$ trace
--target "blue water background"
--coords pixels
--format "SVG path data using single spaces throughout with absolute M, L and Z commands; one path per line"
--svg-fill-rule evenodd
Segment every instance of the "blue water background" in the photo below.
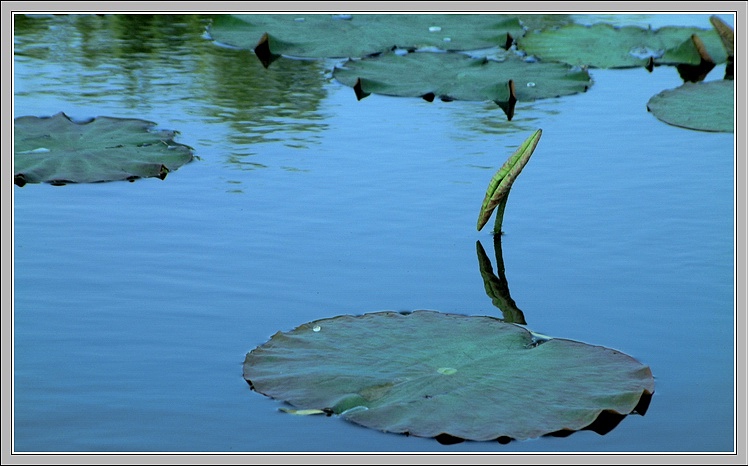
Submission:
M 57 187 L 44 184 L 14 187 L 13 448 L 21 452 L 343 452 L 347 451 L 510 452 L 728 452 L 734 449 L 734 135 L 692 131 L 663 124 L 645 109 L 649 97 L 683 83 L 674 68 L 590 71 L 595 83 L 587 93 L 519 105 L 511 123 L 493 103 L 426 101 L 373 95 L 356 102 L 353 91 L 330 78 L 330 62 L 280 60 L 265 71 L 251 53 L 220 47 L 201 37 L 197 20 L 175 24 L 172 40 L 134 41 L 104 34 L 106 18 L 89 17 L 90 37 L 63 17 L 28 18 L 38 30 L 16 36 L 14 116 L 47 116 L 62 111 L 76 119 L 104 116 L 143 118 L 180 132 L 176 140 L 193 147 L 198 158 L 165 178 Z M 543 438 L 513 443 L 469 442 L 445 447 L 434 440 L 377 432 L 335 418 L 291 416 L 277 411 L 282 404 L 251 391 L 241 375 L 244 355 L 274 334 L 320 318 L 376 311 L 430 309 L 461 314 L 502 316 L 485 293 L 476 255 L 476 240 L 494 257 L 490 227 L 475 231 L 478 210 L 489 179 L 509 154 L 536 128 L 544 129 L 538 148 L 513 187 L 504 217 L 503 258 L 511 294 L 533 331 L 617 349 L 652 367 L 657 388 L 646 416 L 630 416 L 604 437 L 586 430 L 564 438 Z M 709 28 L 708 15 L 680 16 L 655 21 Z M 164 27 L 157 19 L 138 32 L 148 39 L 147 27 Z M 722 79 L 720 66 L 707 79 Z

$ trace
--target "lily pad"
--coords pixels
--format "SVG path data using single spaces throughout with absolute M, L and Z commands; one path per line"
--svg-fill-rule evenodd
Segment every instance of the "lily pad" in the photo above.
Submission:
M 165 178 L 168 173 L 193 160 L 193 149 L 173 141 L 176 132 L 164 130 L 154 131 L 155 123 L 143 120 L 106 117 L 99 117 L 83 122 L 75 122 L 62 112 L 50 117 L 25 116 L 14 119 L 14 178 L 17 185 L 46 182 L 57 185 L 72 183 L 85 183 L 154 177 Z
M 240 48 L 254 50 L 262 61 L 266 62 L 256 48 L 263 36 L 267 34 L 266 50 L 264 54 L 305 58 L 345 58 L 362 57 L 396 48 L 407 49 L 434 47 L 444 50 L 470 50 L 500 46 L 507 48 L 513 38 L 525 33 L 517 15 L 459 14 L 356 14 L 351 15 L 333 14 L 253 14 L 249 15 L 215 15 L 209 29 L 209 34 L 215 41 Z
M 713 30 L 688 27 L 665 27 L 655 30 L 632 26 L 616 27 L 609 24 L 602 23 L 589 26 L 574 24 L 527 34 L 517 40 L 518 48 L 544 61 L 560 62 L 576 66 L 587 66 L 597 68 L 626 68 L 644 66 L 649 64 L 666 65 L 688 64 L 697 66 L 700 62 L 700 57 L 691 44 L 691 36 L 695 34 L 703 41 L 707 51 L 716 64 L 725 62 L 726 56 L 719 35 Z
M 707 82 L 691 83 L 685 83 L 680 87 L 662 92 L 652 97 L 647 104 L 647 109 L 658 119 L 671 125 L 697 130 L 715 132 L 734 132 L 734 80 L 720 80 Z
M 504 108 L 512 96 L 510 80 L 514 87 L 516 101 L 525 102 L 585 92 L 593 84 L 589 74 L 582 70 L 571 70 L 568 66 L 554 63 L 529 63 L 512 53 L 506 54 L 501 62 L 478 58 L 472 58 L 464 54 L 421 52 L 404 54 L 388 53 L 375 57 L 348 61 L 333 71 L 333 77 L 343 84 L 354 88 L 359 87 L 359 99 L 371 93 L 394 96 L 411 97 L 421 97 L 430 100 L 437 98 L 444 100 L 493 101 Z M 505 108 L 510 119 L 511 113 Z
M 347 315 L 306 323 L 287 333 L 278 332 L 267 342 L 248 353 L 244 363 L 244 377 L 255 391 L 290 404 L 297 413 L 320 412 L 340 415 L 343 419 L 377 430 L 426 437 L 448 436 L 459 439 L 482 441 L 507 438 L 521 440 L 559 432 L 571 432 L 591 426 L 602 413 L 612 413 L 623 416 L 635 412 L 643 415 L 655 385 L 649 367 L 616 350 L 563 339 L 535 340 L 532 333 L 519 325 L 506 323 L 493 317 L 447 314 L 434 311 L 403 313 L 386 311 L 354 316 Z

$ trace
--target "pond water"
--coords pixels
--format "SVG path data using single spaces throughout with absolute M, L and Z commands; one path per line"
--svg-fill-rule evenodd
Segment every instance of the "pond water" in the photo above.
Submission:
M 584 94 L 520 104 L 511 123 L 494 103 L 426 101 L 373 95 L 361 100 L 329 75 L 335 62 L 279 60 L 266 70 L 252 53 L 219 46 L 204 38 L 204 16 L 101 16 L 15 17 L 14 116 L 66 114 L 79 119 L 101 116 L 142 118 L 181 132 L 175 141 L 194 147 L 198 159 L 161 179 L 59 186 L 37 184 L 14 188 L 14 336 L 13 449 L 22 452 L 730 452 L 735 448 L 734 359 L 734 134 L 689 131 L 662 123 L 645 110 L 650 96 L 683 84 L 674 68 L 590 70 L 595 84 Z M 447 446 L 434 440 L 377 432 L 331 417 L 287 415 L 277 411 L 282 404 L 250 390 L 241 373 L 245 354 L 275 334 L 316 319 L 384 310 L 434 309 L 444 312 L 502 317 L 485 292 L 476 254 L 476 241 L 495 259 L 491 225 L 477 233 L 474 223 L 489 179 L 516 147 L 536 128 L 544 129 L 538 148 L 513 187 L 503 221 L 502 254 L 510 292 L 532 331 L 617 349 L 652 367 L 657 388 L 646 416 L 630 415 L 606 436 L 583 430 L 565 438 L 546 437 L 520 442 L 467 442 Z M 710 26 L 707 15 L 636 15 L 632 23 Z M 720 65 L 706 79 L 722 79 Z

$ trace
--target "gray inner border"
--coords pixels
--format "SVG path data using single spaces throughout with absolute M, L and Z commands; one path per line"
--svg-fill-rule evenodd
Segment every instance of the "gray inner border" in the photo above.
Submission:
M 17 454 L 12 453 L 12 385 L 13 247 L 13 208 L 12 157 L 2 157 L 2 214 L 2 334 L 2 451 L 1 464 L 276 464 L 493 464 L 497 463 L 528 464 L 747 464 L 746 381 L 747 329 L 746 320 L 747 251 L 746 232 L 748 171 L 746 161 L 746 60 L 738 60 L 735 67 L 736 107 L 734 203 L 735 281 L 736 452 L 728 455 L 678 454 L 526 454 L 511 453 L 473 454 L 406 454 L 402 453 L 356 454 L 78 454 L 55 455 Z M 12 154 L 13 77 L 12 70 L 13 12 L 58 13 L 119 13 L 142 12 L 186 13 L 273 12 L 335 13 L 442 12 L 491 13 L 516 12 L 541 13 L 676 13 L 735 14 L 736 56 L 746 57 L 746 36 L 741 27 L 746 24 L 747 1 L 678 2 L 539 2 L 516 1 L 511 3 L 478 1 L 454 2 L 435 1 L 431 2 L 200 2 L 48 2 L 6 1 L 2 4 L 2 103 L 5 110 L 2 128 L 3 154 Z

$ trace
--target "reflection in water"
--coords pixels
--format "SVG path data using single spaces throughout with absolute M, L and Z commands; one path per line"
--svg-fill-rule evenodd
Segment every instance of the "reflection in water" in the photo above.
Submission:
M 491 262 L 486 254 L 484 249 L 479 241 L 476 242 L 476 246 L 481 276 L 482 276 L 486 293 L 491 298 L 493 305 L 500 309 L 503 314 L 503 320 L 509 323 L 526 324 L 523 312 L 517 307 L 509 292 L 508 283 L 506 279 L 501 244 L 501 234 L 494 234 L 494 246 L 496 258 L 498 276 L 493 273 Z
M 228 123 L 232 127 L 231 141 L 250 152 L 253 144 L 265 142 L 280 142 L 292 148 L 307 148 L 309 143 L 315 141 L 315 134 L 327 128 L 324 122 L 326 117 L 318 112 L 319 103 L 326 97 L 324 73 L 322 62 L 284 59 L 279 60 L 267 70 L 252 52 L 213 45 L 215 50 L 205 56 L 206 62 L 203 66 L 213 71 L 209 73 L 201 73 L 197 78 L 207 106 L 205 113 L 217 121 Z
M 259 168 L 265 165 L 246 159 L 254 154 L 257 143 L 280 142 L 290 148 L 307 148 L 326 127 L 318 110 L 321 100 L 325 98 L 323 66 L 320 62 L 280 60 L 267 71 L 252 53 L 218 46 L 206 38 L 205 32 L 211 18 L 202 15 L 126 14 L 105 15 L 76 14 L 66 15 L 16 16 L 14 29 L 15 91 L 16 96 L 31 96 L 51 108 L 35 109 L 38 117 L 65 111 L 77 118 L 100 116 L 135 116 L 151 120 L 153 114 L 175 107 L 188 115 L 199 115 L 206 125 L 220 125 L 228 135 L 210 143 L 223 156 L 230 166 L 244 170 Z M 18 108 L 19 116 L 30 114 L 27 109 Z M 212 129 L 205 134 L 221 133 Z
M 497 268 L 494 275 L 491 263 L 480 241 L 476 241 L 476 246 L 481 275 L 483 279 L 486 292 L 491 299 L 493 304 L 502 311 L 504 321 L 509 323 L 526 324 L 523 312 L 518 308 L 510 295 L 505 273 L 501 242 L 501 234 L 493 234 Z M 592 431 L 600 435 L 605 435 L 617 427 L 628 414 L 618 412 L 610 410 L 602 410 L 592 423 L 580 430 Z M 644 391 L 636 406 L 630 414 L 636 414 L 644 416 L 650 404 L 653 394 Z M 436 438 L 441 444 L 452 444 L 459 443 L 465 440 L 445 434 Z M 566 437 L 578 431 L 565 429 L 545 434 L 549 437 Z M 508 437 L 500 437 L 496 440 L 502 444 L 506 444 L 514 440 Z
M 537 118 L 523 115 L 529 109 L 533 109 L 532 104 L 537 104 L 538 101 L 528 103 L 518 102 L 515 112 L 515 116 L 512 121 L 508 121 L 505 113 L 498 105 L 493 102 L 478 103 L 472 102 L 468 105 L 454 104 L 451 112 L 456 126 L 463 129 L 466 135 L 475 132 L 490 135 L 504 135 L 527 131 L 531 131 Z M 481 105 L 480 109 L 476 111 L 476 105 Z M 461 138 L 458 133 L 457 138 Z
M 169 102 L 189 98 L 194 92 L 190 77 L 196 72 L 197 57 L 209 48 L 200 35 L 205 26 L 205 19 L 198 15 L 83 15 L 61 15 L 27 18 L 16 22 L 14 31 L 16 63 L 24 65 L 16 69 L 16 80 L 38 88 L 28 89 L 33 94 L 45 93 L 63 97 L 65 101 L 87 106 L 116 105 L 145 112 L 165 101 Z M 39 76 L 35 60 L 42 60 L 47 75 Z M 51 114 L 65 109 L 50 109 Z
M 605 435 L 617 427 L 622 420 L 628 416 L 628 415 L 609 410 L 603 410 L 593 422 L 581 430 L 592 431 L 600 435 Z M 634 409 L 630 414 L 636 414 L 644 416 L 648 410 L 653 394 L 644 391 L 638 403 Z M 572 430 L 560 430 L 546 435 L 552 437 L 566 437 L 578 431 Z

